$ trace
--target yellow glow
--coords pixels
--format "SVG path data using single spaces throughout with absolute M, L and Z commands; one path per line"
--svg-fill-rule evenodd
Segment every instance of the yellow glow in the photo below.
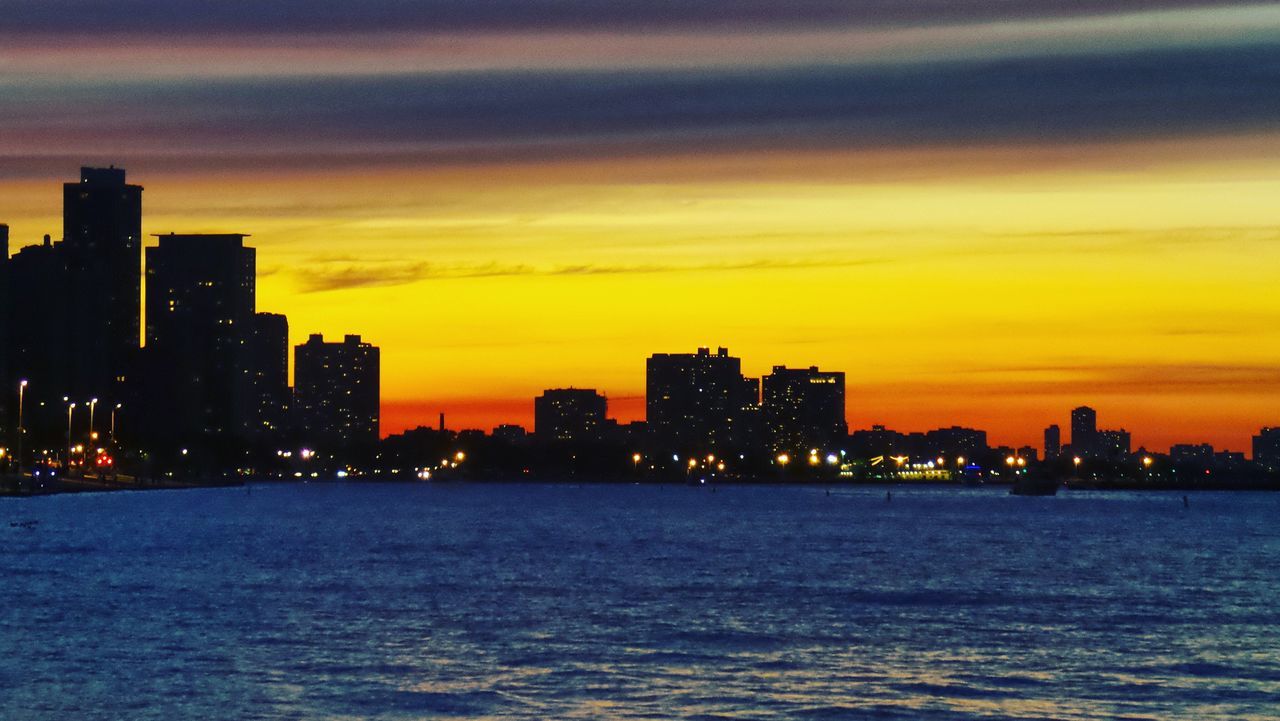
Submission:
M 624 421 L 643 418 L 644 358 L 722 344 L 743 358 L 745 373 L 759 376 L 775 364 L 832 368 L 849 373 L 849 424 L 919 430 L 956 423 L 987 429 L 994 443 L 1038 444 L 1038 430 L 1086 401 L 1148 448 L 1192 438 L 1241 449 L 1274 412 L 1280 351 L 1280 301 L 1274 293 L 1280 219 L 1280 148 L 1276 135 L 1257 135 L 1059 148 L 1030 146 L 898 151 L 751 152 L 520 164 L 486 164 L 308 174 L 130 173 L 145 188 L 145 232 L 238 230 L 252 233 L 259 263 L 258 308 L 288 314 L 294 342 L 313 332 L 360 334 L 382 347 L 383 432 L 419 425 L 444 410 L 464 428 L 531 422 L 531 399 L 544 388 L 574 385 L 608 392 L 611 414 Z M 60 188 L 56 182 L 1 182 L 15 249 L 59 225 Z M 835 297 L 843 308 L 875 307 L 876 313 L 826 312 Z M 875 354 L 848 338 L 882 341 Z M 446 305 L 466 312 L 423 312 Z

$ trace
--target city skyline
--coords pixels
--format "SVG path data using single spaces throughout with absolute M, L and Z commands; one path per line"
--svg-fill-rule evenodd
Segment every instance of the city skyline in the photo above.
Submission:
M 251 233 L 261 254 L 259 303 L 290 315 L 291 345 L 313 332 L 363 334 L 385 348 L 383 432 L 412 427 L 446 412 L 454 428 L 531 422 L 533 397 L 547 387 L 575 385 L 602 389 L 621 421 L 644 418 L 643 360 L 650 353 L 720 345 L 735 348 L 753 378 L 775 366 L 836 368 L 848 374 L 848 425 L 925 428 L 963 422 L 1012 445 L 1039 444 L 1041 428 L 1084 402 L 1133 432 L 1135 445 L 1163 447 L 1195 440 L 1241 450 L 1259 426 L 1274 422 L 1280 389 L 1280 314 L 1270 294 L 1277 255 L 1280 107 L 1263 89 L 1277 79 L 1264 59 L 1280 35 L 1280 10 L 1243 3 L 1154 2 L 1137 11 L 1117 3 L 1023 4 L 1016 11 L 963 1 L 913 10 L 872 3 L 726 6 L 709 0 L 658 11 L 643 4 L 580 2 L 567 14 L 542 5 L 407 10 L 382 3 L 262 16 L 128 5 L 128 12 L 47 12 L 30 2 L 0 34 L 9 110 L 0 121 L 1 188 L 14 249 L 62 227 L 56 187 L 79 165 L 120 165 L 148 189 L 142 239 L 158 232 Z

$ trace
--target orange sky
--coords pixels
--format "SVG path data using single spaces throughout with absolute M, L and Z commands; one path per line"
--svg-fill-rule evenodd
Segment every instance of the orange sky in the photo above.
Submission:
M 648 5 L 573 0 L 574 12 L 532 13 L 526 4 L 326 4 L 332 28 L 287 3 L 269 0 L 250 16 L 177 0 L 139 8 L 129 23 L 107 26 L 35 5 L 0 34 L 0 221 L 12 225 L 14 249 L 60 229 L 60 186 L 83 164 L 118 164 L 144 187 L 144 232 L 243 232 L 259 250 L 259 309 L 288 314 L 294 343 L 313 333 L 358 333 L 383 348 L 384 433 L 435 421 L 443 410 L 452 429 L 532 422 L 532 398 L 548 386 L 596 387 L 620 420 L 643 418 L 644 361 L 648 354 L 727 345 L 754 376 L 779 363 L 846 371 L 849 424 L 919 430 L 955 423 L 985 428 L 995 443 L 1040 444 L 1040 430 L 1082 403 L 1095 406 L 1103 427 L 1127 427 L 1138 446 L 1205 440 L 1240 451 L 1260 426 L 1280 424 L 1280 202 L 1280 100 L 1261 90 L 1279 83 L 1280 10 L 1271 5 L 1163 0 L 1143 5 L 1090 0 L 1067 10 L 1051 2 L 903 4 L 753 3 L 728 16 L 711 0 L 653 15 Z
M 365 173 L 132 174 L 146 188 L 146 232 L 248 231 L 259 250 L 259 308 L 288 313 L 295 343 L 311 332 L 357 332 L 383 347 L 384 432 L 435 422 L 443 410 L 452 428 L 532 422 L 532 397 L 547 386 L 596 387 L 613 398 L 612 413 L 622 420 L 642 419 L 645 356 L 724 344 L 743 358 L 746 373 L 763 374 L 775 363 L 846 370 L 851 427 L 882 423 L 907 431 L 954 423 L 985 427 L 996 442 L 1039 444 L 1039 430 L 1082 402 L 1097 406 L 1103 426 L 1130 428 L 1138 445 L 1206 440 L 1240 450 L 1257 427 L 1274 421 L 1280 389 L 1280 306 L 1275 299 L 1280 152 L 1273 136 L 1244 136 L 1191 143 L 1113 145 L 1069 153 L 1035 146 L 830 154 L 776 153 L 453 167 L 429 171 L 387 168 Z M 46 180 L 6 186 L 15 246 L 58 227 L 57 185 Z

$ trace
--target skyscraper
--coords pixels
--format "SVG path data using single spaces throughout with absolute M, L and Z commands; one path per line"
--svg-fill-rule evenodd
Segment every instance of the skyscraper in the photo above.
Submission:
M 346 335 L 342 342 L 326 343 L 321 334 L 311 334 L 306 343 L 295 346 L 295 383 L 294 404 L 303 435 L 308 443 L 327 444 L 340 447 L 369 446 L 379 439 L 380 397 L 380 356 L 378 347 L 362 341 L 359 335 Z
M 287 426 L 290 398 L 290 390 L 288 384 L 288 321 L 285 315 L 266 313 L 257 313 L 252 317 L 247 354 L 250 389 L 250 434 L 256 436 L 278 436 Z
M 569 388 L 565 389 L 549 389 L 535 399 L 535 437 L 541 441 L 559 441 L 578 442 L 596 440 L 605 422 L 607 411 L 607 399 L 594 390 Z
M 845 374 L 841 372 L 824 372 L 815 367 L 804 369 L 789 369 L 783 366 L 774 366 L 771 373 L 761 379 L 762 394 L 761 411 L 765 432 L 773 452 L 786 451 L 796 453 L 809 449 L 831 449 L 848 434 L 845 418 Z
M 201 442 L 222 447 L 243 436 L 252 419 L 248 345 L 255 306 L 255 249 L 244 246 L 244 234 L 188 235 L 159 235 L 159 246 L 146 249 L 147 298 L 146 333 L 150 419 L 154 421 L 152 437 L 170 443 L 195 444 Z
M 1098 443 L 1097 416 L 1095 410 L 1085 405 L 1071 410 L 1071 447 L 1074 454 L 1079 456 L 1090 457 L 1098 455 Z
M 1044 450 L 1046 460 L 1051 460 L 1057 458 L 1061 453 L 1061 433 L 1058 425 L 1052 424 L 1045 429 L 1044 434 Z
M 750 442 L 759 407 L 759 379 L 742 377 L 740 359 L 729 355 L 727 349 L 722 347 L 713 355 L 708 348 L 699 348 L 696 354 L 655 354 L 646 361 L 646 411 L 649 430 L 661 451 L 704 453 L 744 447 Z
M 142 187 L 127 184 L 124 168 L 81 168 L 79 182 L 64 184 L 63 242 L 59 245 L 65 256 L 69 314 L 65 328 L 70 344 L 68 393 L 76 397 L 98 397 L 106 401 L 117 397 L 139 350 L 142 243 L 141 239 Z
M 8 370 L 10 349 L 8 330 L 11 299 L 8 290 L 9 226 L 5 224 L 0 224 L 0 383 L 4 384 L 0 392 L 0 428 L 0 439 L 9 438 L 12 442 L 10 427 L 12 385 L 14 385 Z
M 65 430 L 65 419 L 59 423 L 57 408 L 65 408 L 60 399 L 69 395 L 68 372 L 69 349 L 66 329 L 68 310 L 65 264 L 59 249 L 47 234 L 42 244 L 22 248 L 7 261 L 8 291 L 0 311 L 7 315 L 8 328 L 6 393 L 15 395 L 19 380 L 28 380 L 24 396 L 27 453 L 33 452 L 38 443 L 59 449 Z

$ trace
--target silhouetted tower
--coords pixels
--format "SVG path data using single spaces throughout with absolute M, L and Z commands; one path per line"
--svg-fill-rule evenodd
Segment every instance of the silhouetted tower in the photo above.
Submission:
M 1061 455 L 1061 434 L 1059 425 L 1054 424 L 1047 427 L 1044 432 L 1044 443 L 1045 459 L 1050 460 L 1055 459 Z
M 147 382 L 150 389 L 149 420 L 153 421 L 152 437 L 164 443 L 205 444 L 226 448 L 230 442 L 243 436 L 253 419 L 248 351 L 255 306 L 255 249 L 243 245 L 244 234 L 186 235 L 159 235 L 159 246 L 146 249 L 148 285 L 146 327 Z
M 25 378 L 29 383 L 24 395 L 24 424 L 27 429 L 26 453 L 30 458 L 38 448 L 62 448 L 65 443 L 65 406 L 60 399 L 68 394 L 68 361 L 70 356 L 67 333 L 68 299 L 65 262 L 59 249 L 47 234 L 42 244 L 22 248 L 7 261 L 8 292 L 0 311 L 8 314 L 8 373 L 5 389 L 16 403 L 17 383 Z
M 729 355 L 727 349 L 722 347 L 713 355 L 708 348 L 699 348 L 696 354 L 655 354 L 646 361 L 646 412 L 649 431 L 662 451 L 692 452 L 700 455 L 710 451 L 744 448 L 750 443 L 758 416 L 760 388 L 759 379 L 742 377 L 740 359 Z
M 775 366 L 770 374 L 761 379 L 762 394 L 761 409 L 764 425 L 772 451 L 787 451 L 795 454 L 810 449 L 830 450 L 848 434 L 845 418 L 845 374 L 841 372 L 824 372 L 815 367 L 804 369 L 789 369 L 783 366 Z
M 278 436 L 287 426 L 291 392 L 288 383 L 288 321 L 285 315 L 268 313 L 257 313 L 253 316 L 248 345 L 248 357 L 250 380 L 250 434 L 256 436 Z
M 11 397 L 14 393 L 11 387 L 16 384 L 9 372 L 10 345 L 8 329 L 11 307 L 8 287 L 9 225 L 0 224 L 0 383 L 4 384 L 0 392 L 0 425 L 0 439 L 6 439 L 12 444 L 16 445 L 15 432 L 10 430 L 15 424 L 10 421 L 16 420 L 10 410 L 12 406 Z M 0 467 L 5 463 L 0 459 Z
M 1081 450 L 1093 449 L 1097 434 L 1097 417 L 1095 409 L 1085 406 L 1081 406 L 1073 410 L 1071 414 L 1071 443 L 1074 449 Z
M 126 184 L 125 169 L 81 168 L 80 182 L 64 184 L 64 221 L 62 249 L 66 257 L 69 316 L 65 328 L 71 347 L 67 394 L 79 398 L 98 397 L 104 402 L 117 398 L 138 352 L 140 335 L 142 186 Z
M 379 435 L 380 401 L 380 353 L 377 347 L 362 341 L 359 335 L 346 335 L 341 343 L 325 343 L 322 334 L 311 334 L 306 343 L 295 346 L 295 409 L 304 437 L 308 443 L 342 447 L 369 446 L 377 442 Z

